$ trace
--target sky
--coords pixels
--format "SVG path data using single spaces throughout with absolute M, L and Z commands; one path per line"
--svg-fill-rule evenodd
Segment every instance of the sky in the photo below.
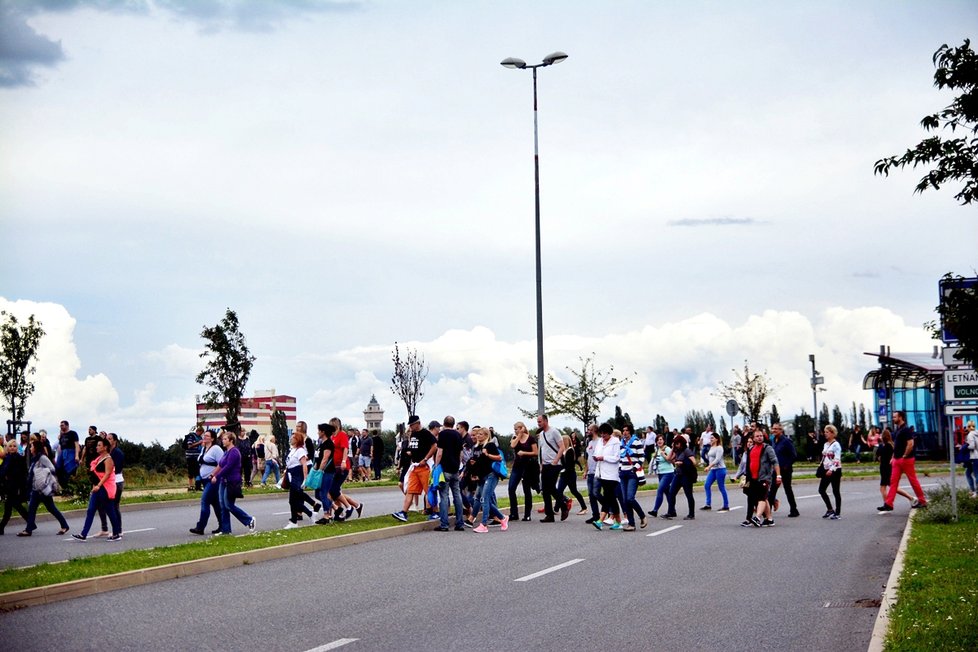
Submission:
M 424 420 L 452 415 L 505 431 L 536 401 L 517 392 L 536 365 L 532 78 L 498 64 L 511 55 L 533 63 L 558 50 L 569 54 L 565 62 L 538 71 L 542 265 L 546 369 L 561 377 L 585 355 L 633 381 L 601 409 L 606 418 L 618 403 L 641 426 L 660 414 L 676 426 L 690 409 L 724 411 L 715 388 L 745 362 L 773 378 L 782 417 L 812 407 L 810 353 L 826 381 L 818 403 L 870 402 L 860 384 L 879 347 L 926 353 L 934 344 L 921 325 L 934 317 L 938 280 L 946 271 L 975 276 L 978 230 L 975 209 L 954 202 L 955 187 L 913 195 L 921 169 L 874 177 L 873 163 L 921 141 L 920 118 L 949 105 L 953 95 L 933 88 L 933 51 L 975 36 L 978 9 L 973 2 L 369 2 L 186 0 L 0 1 L 0 308 L 22 317 L 35 313 L 45 327 L 27 418 L 50 431 L 62 418 L 141 441 L 171 442 L 193 424 L 202 327 L 218 323 L 227 307 L 235 310 L 256 361 L 248 388 L 296 395 L 299 417 L 315 424 L 334 416 L 358 425 L 372 393 L 387 412 L 385 428 L 405 419 L 405 408 L 389 389 L 394 341 L 422 350 L 431 368 L 419 411 Z

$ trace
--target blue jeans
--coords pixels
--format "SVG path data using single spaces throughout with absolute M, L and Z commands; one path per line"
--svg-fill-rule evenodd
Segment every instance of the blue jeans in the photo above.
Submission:
M 280 480 L 279 468 L 278 461 L 266 459 L 261 484 L 264 485 L 267 481 L 268 478 L 273 472 L 275 477 L 275 483 L 278 484 Z
M 196 528 L 198 530 L 204 530 L 207 525 L 209 518 L 211 509 L 213 509 L 220 523 L 220 518 L 221 510 L 219 498 L 219 488 L 217 484 L 211 483 L 209 477 L 202 480 L 204 486 L 200 501 L 200 513 Z
M 450 490 L 455 509 L 455 523 L 456 527 L 462 527 L 462 500 L 459 485 L 460 477 L 460 473 L 449 473 L 443 471 L 444 485 L 439 488 L 439 509 L 441 526 L 447 528 L 449 523 L 448 517 L 449 497 Z
M 671 492 L 671 488 L 675 477 L 674 471 L 669 473 L 659 474 L 658 479 L 659 479 L 654 506 L 652 511 L 658 512 L 662 503 L 664 496 L 667 501 L 667 513 L 671 514 L 675 512 L 675 506 L 674 499 Z
M 496 506 L 495 489 L 498 483 L 498 476 L 491 471 L 483 482 L 480 493 L 480 502 L 482 509 L 482 525 L 486 525 L 490 516 L 503 520 L 504 516 Z
M 107 490 L 102 486 L 94 493 L 90 495 L 90 497 L 85 520 L 81 535 L 86 537 L 90 530 L 97 511 L 101 510 L 105 510 L 112 525 L 112 534 L 115 535 L 121 534 L 121 524 L 118 513 L 113 502 L 108 496 Z
M 707 474 L 705 483 L 706 503 L 707 507 L 711 505 L 712 496 L 711 487 L 715 481 L 718 485 L 719 490 L 723 500 L 723 507 L 728 509 L 728 497 L 725 485 L 727 472 L 726 468 L 716 468 L 710 470 Z
M 591 510 L 591 516 L 596 520 L 600 517 L 599 498 L 600 488 L 600 484 L 593 473 L 589 473 L 587 476 L 587 489 L 589 496 L 589 502 Z
M 325 472 L 324 471 L 320 488 L 315 491 L 316 497 L 322 505 L 322 509 L 324 514 L 332 508 L 333 502 L 329 494 L 332 485 L 334 473 L 332 472 Z
M 965 475 L 970 491 L 975 493 L 976 489 L 976 474 L 978 474 L 978 459 L 967 459 L 964 466 L 965 470 Z
M 35 521 L 37 510 L 39 504 L 44 504 L 47 509 L 58 521 L 62 529 L 69 528 L 68 524 L 64 516 L 58 509 L 54 501 L 52 496 L 47 496 L 37 491 L 32 490 L 28 502 L 28 517 L 26 521 L 26 531 L 31 532 L 37 528 Z
M 252 519 L 252 517 L 243 510 L 235 505 L 236 493 L 241 487 L 233 487 L 221 479 L 219 483 L 219 495 L 221 532 L 227 534 L 231 534 L 231 528 L 230 517 L 232 514 L 244 525 L 249 526 Z
M 636 500 L 636 496 L 638 485 L 638 480 L 634 471 L 625 471 L 619 473 L 619 478 L 618 499 L 627 517 L 629 525 L 635 526 L 635 511 L 639 514 L 640 519 L 644 520 L 645 514 L 641 506 Z

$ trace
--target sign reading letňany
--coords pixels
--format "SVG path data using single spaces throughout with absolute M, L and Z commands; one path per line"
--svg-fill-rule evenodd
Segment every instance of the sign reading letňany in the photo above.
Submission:
M 944 371 L 944 378 L 945 400 L 978 400 L 978 372 L 973 369 L 958 369 Z

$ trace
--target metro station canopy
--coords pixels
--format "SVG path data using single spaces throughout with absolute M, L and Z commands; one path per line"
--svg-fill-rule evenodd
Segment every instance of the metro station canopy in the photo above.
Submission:
M 890 389 L 895 390 L 932 389 L 942 382 L 945 366 L 936 347 L 932 354 L 918 353 L 892 353 L 887 349 L 878 353 L 863 353 L 878 359 L 880 368 L 867 373 L 863 381 L 863 389 L 868 390 Z

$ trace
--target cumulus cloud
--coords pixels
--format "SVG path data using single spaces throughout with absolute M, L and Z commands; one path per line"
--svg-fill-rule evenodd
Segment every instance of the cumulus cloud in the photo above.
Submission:
M 889 309 L 878 307 L 830 308 L 812 318 L 793 311 L 767 310 L 734 324 L 707 312 L 681 320 L 593 336 L 555 335 L 545 339 L 546 367 L 557 376 L 570 380 L 566 367 L 577 367 L 580 357 L 594 353 L 599 367 L 614 365 L 616 375 L 633 379 L 618 397 L 601 406 L 601 417 L 610 416 L 617 403 L 640 424 L 650 423 L 657 413 L 679 425 L 688 409 L 712 410 L 716 417 L 723 415 L 723 400 L 713 395 L 718 381 L 729 380 L 746 359 L 753 370 L 765 370 L 779 387 L 775 402 L 784 417 L 811 410 L 808 354 L 814 354 L 827 391 L 818 400 L 847 409 L 852 402 L 869 404 L 870 397 L 861 387 L 862 377 L 877 364 L 869 354 L 885 343 L 895 352 L 928 352 L 934 343 L 919 325 L 909 324 Z M 198 350 L 174 344 L 138 357 L 152 364 L 143 385 L 120 393 L 103 373 L 78 377 L 81 364 L 73 341 L 75 321 L 60 304 L 0 300 L 0 308 L 23 318 L 35 313 L 46 331 L 37 360 L 36 391 L 26 408 L 36 427 L 50 427 L 63 417 L 82 425 L 93 423 L 137 441 L 167 443 L 192 424 L 195 392 L 192 377 L 199 367 Z M 519 392 L 527 387 L 527 374 L 536 368 L 534 340 L 502 341 L 486 326 L 464 330 L 450 330 L 431 340 L 401 343 L 422 351 L 431 369 L 419 409 L 424 420 L 451 415 L 505 431 L 520 417 L 519 407 L 533 409 L 536 400 Z M 315 423 L 337 415 L 346 423 L 359 424 L 370 396 L 375 393 L 385 411 L 385 428 L 406 419 L 404 406 L 390 390 L 391 350 L 388 345 L 370 345 L 332 352 L 296 355 L 287 359 L 260 359 L 266 378 L 274 378 L 278 392 L 297 395 L 299 418 Z M 160 397 L 156 381 L 171 377 L 184 378 L 182 389 L 171 396 Z M 557 425 L 580 425 L 558 416 Z
M 49 67 L 56 65 L 65 58 L 61 43 L 39 33 L 29 25 L 25 15 L 14 9 L 11 5 L 5 3 L 0 6 L 0 87 L 30 86 L 35 84 L 35 70 L 38 66 Z

